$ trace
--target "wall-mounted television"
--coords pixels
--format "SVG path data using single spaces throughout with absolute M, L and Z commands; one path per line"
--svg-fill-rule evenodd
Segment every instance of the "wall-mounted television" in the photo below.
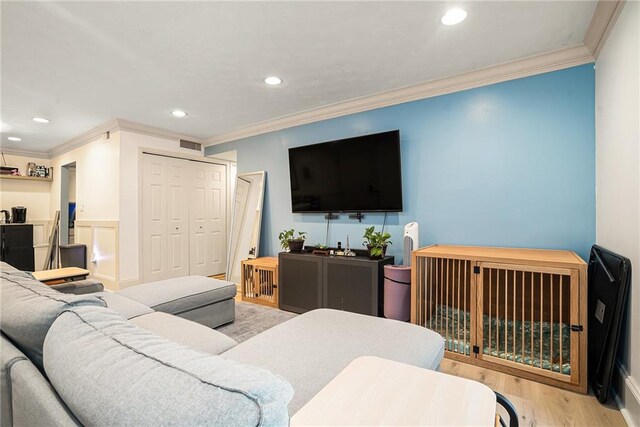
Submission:
M 385 132 L 303 146 L 289 149 L 289 165 L 291 188 L 292 212 L 299 213 L 377 212 L 401 212 L 403 207 L 402 197 L 401 160 L 399 130 Z

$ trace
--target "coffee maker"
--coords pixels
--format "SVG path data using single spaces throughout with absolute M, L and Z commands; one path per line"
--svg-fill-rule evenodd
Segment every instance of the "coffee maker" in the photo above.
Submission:
M 20 206 L 16 206 L 11 208 L 12 212 L 12 216 L 11 221 L 13 223 L 26 223 L 27 210 L 26 207 Z

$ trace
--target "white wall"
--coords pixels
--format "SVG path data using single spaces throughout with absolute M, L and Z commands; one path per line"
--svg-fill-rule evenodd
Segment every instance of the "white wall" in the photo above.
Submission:
M 0 181 L 0 209 L 10 210 L 12 206 L 25 206 L 27 209 L 27 220 L 47 220 L 51 219 L 49 210 L 50 198 L 52 183 L 44 181 L 29 181 L 4 179 Z M 8 165 L 18 167 L 22 175 L 26 175 L 26 166 L 28 162 L 33 162 L 38 165 L 51 166 L 51 161 L 47 159 L 39 159 L 14 155 L 4 155 Z
M 125 287 L 129 285 L 140 283 L 141 277 L 139 266 L 139 215 L 141 195 L 139 194 L 140 186 L 141 148 L 146 148 L 155 151 L 174 153 L 179 157 L 203 157 L 202 153 L 192 150 L 181 148 L 178 139 L 163 138 L 126 131 L 120 131 L 120 205 L 119 222 L 120 230 L 119 244 L 120 250 L 120 284 Z
M 221 153 L 217 153 L 213 155 L 207 157 L 212 158 L 223 160 L 234 162 L 237 162 L 237 150 L 232 150 L 230 151 Z
M 119 274 L 118 263 L 119 258 L 118 235 L 119 208 L 120 156 L 120 132 L 111 132 L 109 140 L 103 135 L 77 148 L 55 157 L 51 160 L 54 171 L 50 203 L 50 217 L 54 217 L 55 211 L 60 210 L 61 182 L 60 178 L 62 166 L 75 162 L 76 166 L 76 207 L 75 242 L 86 244 L 89 259 L 97 261 L 88 265 L 91 275 L 102 282 L 108 288 L 114 290 L 118 289 Z
M 597 61 L 596 80 L 596 170 L 597 179 L 596 240 L 599 245 L 630 258 L 633 270 L 627 329 L 622 354 L 622 368 L 618 392 L 627 422 L 633 425 L 640 425 L 640 209 L 640 86 L 639 82 L 640 70 L 640 2 L 627 2 Z
M 76 219 L 88 221 L 104 220 L 115 221 L 119 220 L 119 166 L 120 132 L 111 132 L 109 140 L 101 136 L 90 142 L 53 158 L 52 163 L 54 170 L 54 181 L 52 186 L 50 211 L 52 219 L 56 211 L 60 209 L 61 177 L 61 166 L 76 162 L 76 200 L 77 206 Z

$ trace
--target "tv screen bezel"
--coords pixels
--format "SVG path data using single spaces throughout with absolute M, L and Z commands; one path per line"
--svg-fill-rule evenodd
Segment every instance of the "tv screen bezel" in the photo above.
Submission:
M 288 148 L 289 177 L 290 191 L 291 212 L 298 214 L 311 213 L 315 214 L 320 213 L 364 213 L 387 212 L 391 213 L 398 212 L 403 212 L 404 206 L 402 168 L 402 159 L 400 133 L 400 129 L 372 133 L 370 134 L 360 135 L 305 145 Z M 398 137 L 394 140 L 398 153 L 398 171 L 400 182 L 400 207 L 397 209 L 386 209 L 336 210 L 295 210 L 293 204 L 293 194 L 291 188 L 291 156 L 290 154 L 292 150 L 303 149 L 315 146 L 334 143 L 340 143 L 345 141 L 370 137 L 388 133 L 395 133 Z

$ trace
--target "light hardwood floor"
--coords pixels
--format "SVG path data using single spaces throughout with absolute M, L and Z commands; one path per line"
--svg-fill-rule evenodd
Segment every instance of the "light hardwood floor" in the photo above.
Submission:
M 450 374 L 478 381 L 483 383 L 492 389 L 501 393 L 511 400 L 519 413 L 521 426 L 626 426 L 624 419 L 614 403 L 605 406 L 600 404 L 592 394 L 584 395 L 572 392 L 468 364 L 448 359 L 444 359 L 441 364 L 441 371 Z

